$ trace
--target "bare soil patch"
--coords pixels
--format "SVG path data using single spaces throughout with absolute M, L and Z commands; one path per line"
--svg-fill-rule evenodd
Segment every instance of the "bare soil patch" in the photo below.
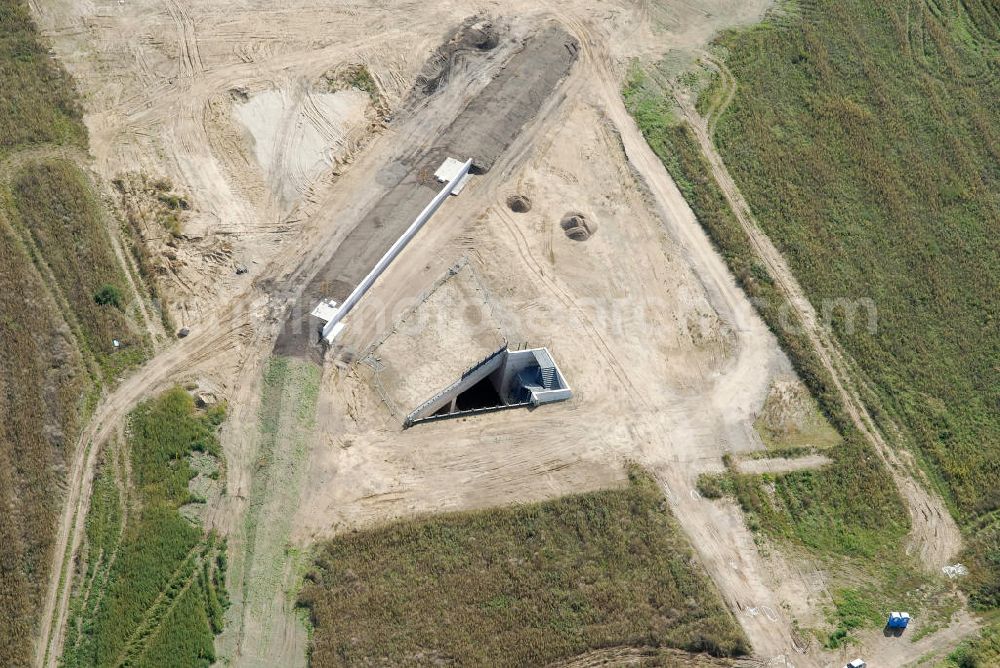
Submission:
M 373 385 L 382 393 L 394 417 L 399 419 L 429 397 L 460 377 L 465 370 L 502 345 L 504 341 L 499 325 L 492 315 L 491 298 L 469 266 L 465 265 L 452 274 L 450 269 L 444 281 L 418 303 L 415 308 L 393 326 L 387 338 L 376 344 L 364 362 L 371 370 Z
M 233 115 L 249 134 L 248 143 L 253 149 L 253 154 L 282 211 L 288 212 L 305 193 L 308 186 L 325 171 L 346 158 L 368 129 L 368 113 L 373 101 L 368 93 L 352 88 L 331 92 L 311 90 L 301 82 L 294 88 L 262 90 L 233 105 Z

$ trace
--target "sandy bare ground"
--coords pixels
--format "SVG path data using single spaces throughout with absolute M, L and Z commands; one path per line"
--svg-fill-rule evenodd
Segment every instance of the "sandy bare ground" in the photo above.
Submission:
M 265 90 L 249 95 L 247 100 L 233 105 L 235 116 L 250 134 L 255 157 L 284 213 L 302 197 L 308 185 L 345 155 L 349 155 L 369 125 L 365 112 L 370 104 L 368 94 L 352 89 L 324 93 L 311 91 L 302 81 L 298 90 Z
M 757 474 L 786 472 L 820 467 L 831 462 L 828 457 L 821 455 L 808 455 L 803 457 L 791 458 L 745 459 L 738 462 L 738 469 L 744 473 Z
M 292 513 L 291 532 L 250 552 L 287 555 L 335 532 L 406 515 L 538 499 L 620 483 L 624 460 L 637 460 L 655 473 L 707 571 L 746 631 L 762 664 L 826 666 L 831 658 L 795 645 L 791 625 L 822 603 L 822 572 L 761 554 L 736 505 L 699 499 L 694 487 L 701 472 L 722 471 L 721 455 L 761 449 L 752 425 L 774 377 L 789 375 L 791 367 L 710 244 L 679 192 L 628 116 L 618 91 L 629 57 L 667 58 L 680 69 L 722 27 L 756 21 L 767 3 L 702 0 L 695 2 L 406 3 L 292 4 L 215 2 L 38 0 L 33 11 L 84 92 L 96 169 L 106 178 L 135 170 L 170 177 L 195 203 L 179 253 L 185 262 L 168 286 L 176 317 L 193 329 L 104 398 L 75 453 L 38 643 L 38 664 L 56 665 L 66 622 L 73 556 L 79 548 L 97 450 L 137 402 L 174 382 L 205 381 L 230 403 L 223 434 L 228 492 L 208 513 L 208 523 L 228 535 L 232 554 L 247 554 L 240 529 L 252 503 Z M 554 18 L 580 42 L 581 54 L 570 74 L 490 170 L 448 203 L 361 305 L 343 342 L 350 351 L 382 360 L 376 364 L 326 365 L 307 464 L 286 472 L 298 489 L 255 488 L 261 372 L 295 292 L 320 271 L 387 188 L 384 170 L 402 155 L 424 153 L 502 61 L 509 44 L 499 44 L 495 61 L 460 60 L 443 88 L 424 100 L 407 101 L 423 64 L 451 28 L 477 12 L 508 24 L 517 37 Z M 433 390 L 498 336 L 550 347 L 577 395 L 562 405 L 400 429 L 399 408 Z M 303 665 L 303 632 L 283 587 L 294 585 L 294 559 L 272 559 L 281 595 L 260 606 L 244 606 L 242 584 L 229 582 L 235 605 L 219 649 L 233 665 Z M 316 98 L 319 78 L 332 67 L 365 64 L 397 119 L 383 126 L 359 100 Z M 597 231 L 585 242 L 568 239 L 558 222 L 569 212 L 584 213 Z M 240 277 L 209 258 L 223 244 L 252 271 Z M 949 552 L 950 543 L 919 517 L 914 520 L 930 551 Z M 530 197 L 531 211 L 515 214 L 504 203 L 511 193 Z M 969 629 L 960 624 L 928 637 L 952 643 Z M 455 263 L 465 261 L 469 273 L 440 281 Z M 448 335 L 428 336 L 425 324 L 446 322 Z M 872 651 L 892 652 L 873 638 Z M 249 560 L 233 570 L 260 568 Z

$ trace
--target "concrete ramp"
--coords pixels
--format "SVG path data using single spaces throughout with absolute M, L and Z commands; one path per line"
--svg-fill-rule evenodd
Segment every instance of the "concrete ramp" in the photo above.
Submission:
M 572 392 L 547 348 L 510 351 L 505 342 L 503 346 L 465 371 L 460 378 L 422 403 L 407 416 L 403 426 L 408 427 L 419 422 L 527 406 L 533 406 L 570 399 Z

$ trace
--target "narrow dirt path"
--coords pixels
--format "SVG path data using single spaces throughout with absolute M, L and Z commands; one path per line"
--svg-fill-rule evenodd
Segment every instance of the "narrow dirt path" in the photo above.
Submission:
M 718 121 L 732 102 L 735 97 L 738 85 L 735 78 L 724 63 L 707 53 L 703 53 L 702 59 L 717 71 L 722 89 L 714 103 L 707 111 L 704 118 L 709 137 L 714 136 Z
M 830 463 L 830 459 L 823 455 L 816 454 L 793 458 L 780 457 L 759 459 L 742 459 L 737 463 L 737 467 L 741 472 L 751 474 L 774 473 L 781 473 L 800 470 L 817 468 Z
M 709 126 L 687 100 L 678 98 L 683 114 L 692 127 L 702 150 L 723 193 L 749 239 L 759 259 L 764 262 L 774 280 L 801 320 L 804 331 L 832 379 L 852 422 L 871 444 L 890 472 L 902 496 L 907 501 L 911 522 L 910 547 L 929 570 L 935 571 L 948 563 L 961 547 L 961 533 L 940 498 L 930 492 L 912 477 L 911 470 L 887 443 L 854 387 L 842 350 L 829 331 L 821 325 L 815 310 L 780 253 L 760 228 L 712 142 Z
M 136 278 L 139 274 L 135 263 L 123 247 L 120 239 L 115 230 L 111 220 L 105 216 L 112 248 L 123 270 L 127 283 L 127 288 L 132 296 L 132 300 L 141 319 L 143 328 L 149 336 L 149 340 L 154 356 L 167 339 L 167 334 L 161 320 L 153 315 L 150 310 L 146 295 L 140 288 Z
M 53 144 L 42 144 L 18 150 L 0 160 L 0 183 L 8 183 L 16 172 L 28 164 L 46 159 L 55 158 L 71 162 L 81 169 L 87 170 L 90 162 L 90 156 L 83 150 L 76 147 Z

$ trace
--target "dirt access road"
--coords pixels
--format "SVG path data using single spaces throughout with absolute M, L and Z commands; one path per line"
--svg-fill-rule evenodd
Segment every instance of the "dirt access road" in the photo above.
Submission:
M 718 29 L 756 21 L 767 3 L 717 0 L 677 3 L 598 1 L 405 4 L 401 3 L 285 5 L 138 0 L 120 4 L 55 0 L 33 5 L 37 18 L 84 91 L 96 169 L 109 179 L 126 170 L 167 176 L 195 202 L 168 278 L 174 316 L 192 328 L 192 336 L 169 347 L 102 401 L 76 452 L 43 621 L 38 663 L 56 664 L 68 607 L 70 570 L 81 540 L 97 447 L 134 404 L 170 383 L 191 380 L 212 384 L 231 406 L 222 439 L 227 465 L 227 493 L 210 514 L 210 524 L 235 537 L 254 495 L 260 376 L 292 301 L 310 279 L 328 267 L 331 284 L 346 265 L 330 261 L 368 213 L 397 185 L 421 158 L 443 148 L 439 138 L 527 38 L 553 19 L 581 45 L 571 73 L 485 173 L 445 206 L 363 302 L 346 342 L 360 352 L 392 329 L 411 306 L 420 317 L 430 309 L 457 334 L 480 331 L 483 316 L 467 301 L 420 307 L 424 292 L 463 257 L 482 289 L 472 292 L 508 340 L 549 344 L 577 394 L 573 402 L 542 410 L 439 423 L 403 432 L 362 364 L 344 371 L 326 365 L 304 485 L 292 495 L 294 545 L 270 545 L 271 554 L 291 553 L 335 532 L 417 512 L 481 507 L 615 484 L 625 459 L 639 460 L 657 475 L 700 559 L 751 639 L 758 656 L 775 665 L 825 665 L 830 657 L 795 646 L 792 618 L 810 625 L 825 602 L 821 573 L 761 554 L 735 505 L 701 500 L 694 491 L 698 474 L 721 470 L 721 455 L 761 449 L 752 425 L 773 380 L 792 370 L 623 107 L 618 90 L 630 57 L 668 61 L 682 68 Z M 337 127 L 327 135 L 351 139 L 324 148 L 322 168 L 315 175 L 283 174 L 259 162 L 262 142 L 292 142 L 297 123 Z M 282 601 L 256 622 L 271 630 L 266 642 L 230 657 L 235 665 L 252 665 L 263 657 L 288 666 L 304 662 L 297 620 Z M 358 103 L 357 95 L 329 90 L 326 73 L 355 63 L 365 65 L 394 118 L 388 123 L 373 106 L 334 118 L 315 116 Z M 475 14 L 505 29 L 492 49 L 449 56 L 447 77 L 427 76 L 426 66 L 441 65 L 439 49 Z M 438 389 L 431 373 L 421 385 L 407 374 L 417 357 L 444 353 L 410 347 L 404 339 L 380 349 L 386 365 L 415 396 Z M 586 215 L 597 232 L 584 243 L 566 237 L 558 222 L 572 210 Z M 253 271 L 242 276 L 207 259 L 222 248 Z M 257 109 L 276 109 L 256 125 L 243 124 L 241 110 L 263 98 Z M 518 215 L 504 203 L 512 193 L 528 196 L 531 211 Z M 272 154 L 304 149 L 302 142 L 273 147 Z M 387 372 L 384 392 L 402 397 Z

